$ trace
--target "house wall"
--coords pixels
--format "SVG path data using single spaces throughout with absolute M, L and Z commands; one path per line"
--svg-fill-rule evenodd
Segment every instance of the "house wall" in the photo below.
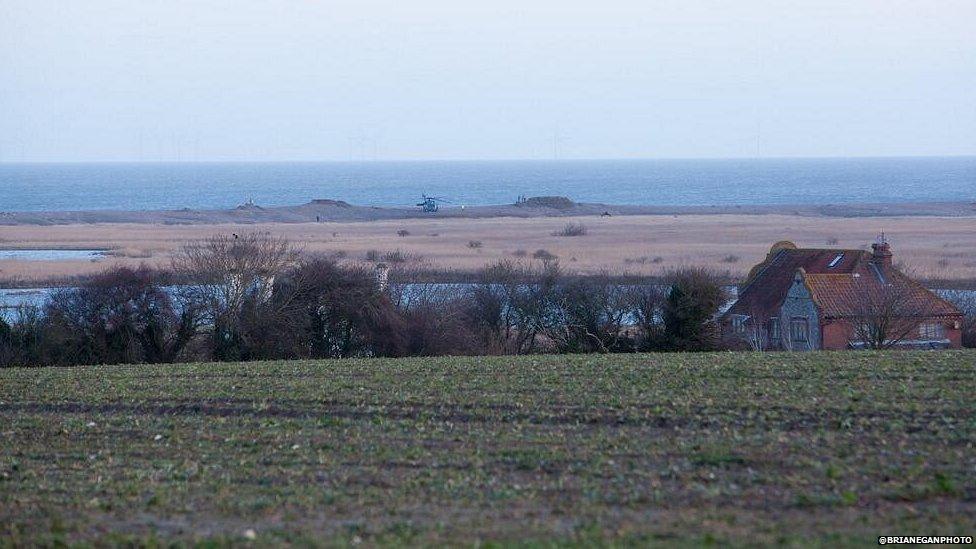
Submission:
M 782 336 L 783 347 L 793 351 L 813 350 L 821 348 L 821 328 L 819 322 L 819 314 L 808 289 L 804 283 L 801 276 L 797 273 L 780 310 L 780 318 L 782 329 Z M 809 328 L 809 336 L 807 342 L 792 341 L 790 334 L 790 323 L 793 318 L 806 318 Z
M 825 324 L 822 329 L 822 349 L 837 350 L 848 349 L 850 340 L 854 338 L 854 330 L 850 323 L 842 320 L 834 320 Z M 952 328 L 954 322 L 949 322 L 945 324 L 945 336 L 949 341 L 948 348 L 955 349 L 961 348 L 961 329 Z M 913 342 L 905 341 L 904 345 L 909 345 Z M 906 340 L 912 339 L 912 337 L 907 337 Z
M 842 350 L 849 348 L 849 342 L 853 334 L 853 328 L 849 323 L 841 321 L 832 321 L 824 324 L 822 328 L 822 348 L 828 350 Z
M 954 328 L 948 327 L 946 331 L 947 338 L 950 340 L 950 348 L 955 349 L 962 349 L 962 330 Z

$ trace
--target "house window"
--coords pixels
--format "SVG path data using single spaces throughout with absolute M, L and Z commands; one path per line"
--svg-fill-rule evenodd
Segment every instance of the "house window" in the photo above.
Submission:
M 781 330 L 780 324 L 778 318 L 772 318 L 769 322 L 769 333 L 770 339 L 775 340 L 779 340 L 781 336 L 780 332 Z
M 733 332 L 737 334 L 741 334 L 745 333 L 746 323 L 748 317 L 743 315 L 734 315 L 732 318 L 732 324 Z
M 795 342 L 807 342 L 809 338 L 809 321 L 805 318 L 799 317 L 791 318 L 790 327 L 790 332 L 791 340 Z
M 936 339 L 944 339 L 944 328 L 942 324 L 938 323 L 924 323 L 919 326 L 919 335 L 921 339 L 931 340 Z

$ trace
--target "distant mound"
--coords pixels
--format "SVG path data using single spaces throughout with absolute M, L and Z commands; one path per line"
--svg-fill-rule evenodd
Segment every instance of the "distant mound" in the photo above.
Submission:
M 309 202 L 309 204 L 316 205 L 334 206 L 342 208 L 349 208 L 352 206 L 350 204 L 344 201 L 339 200 L 327 199 L 314 199 Z
M 541 196 L 537 197 L 530 197 L 518 205 L 522 207 L 539 208 L 570 209 L 576 206 L 575 202 L 566 197 L 560 196 Z

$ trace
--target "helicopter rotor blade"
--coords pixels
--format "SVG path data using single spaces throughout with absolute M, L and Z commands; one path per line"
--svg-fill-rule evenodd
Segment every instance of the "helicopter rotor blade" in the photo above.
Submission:
M 434 196 L 430 196 L 422 193 L 422 198 L 421 202 L 416 205 L 418 206 L 422 206 L 426 203 L 441 202 L 450 204 L 454 203 L 452 201 L 442 197 Z

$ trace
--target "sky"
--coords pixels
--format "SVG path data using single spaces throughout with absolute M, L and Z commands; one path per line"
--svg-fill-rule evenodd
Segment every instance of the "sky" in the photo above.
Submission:
M 976 155 L 976 0 L 655 1 L 651 0 L 488 0 L 341 0 L 0 0 L 0 162 L 39 161 L 371 160 Z

